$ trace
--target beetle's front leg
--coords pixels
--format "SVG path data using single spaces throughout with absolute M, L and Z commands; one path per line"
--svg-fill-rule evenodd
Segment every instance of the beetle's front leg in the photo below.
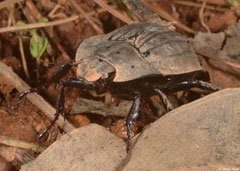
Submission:
M 129 151 L 131 147 L 131 138 L 132 130 L 132 126 L 135 122 L 135 121 L 139 114 L 140 102 L 140 94 L 138 93 L 136 93 L 134 97 L 134 100 L 133 105 L 132 105 L 127 117 L 126 122 L 127 130 L 128 142 L 127 147 L 127 151 Z
M 57 120 L 60 114 L 63 112 L 64 108 L 64 104 L 65 100 L 64 99 L 64 88 L 67 87 L 75 87 L 83 89 L 90 90 L 95 88 L 95 85 L 86 83 L 84 79 L 80 80 L 68 79 L 68 80 L 62 83 L 60 87 L 60 91 L 57 99 L 56 112 L 53 119 L 50 124 L 38 137 L 39 138 L 43 137 L 46 133 L 54 124 Z
M 67 74 L 73 65 L 75 65 L 75 63 L 71 62 L 65 62 L 67 63 L 62 63 L 61 67 L 58 68 L 56 73 L 50 78 L 50 80 L 44 84 L 40 86 L 35 88 L 29 89 L 25 91 L 19 95 L 19 99 L 20 99 L 29 93 L 37 92 L 41 92 L 42 90 L 46 89 L 53 83 L 58 83 L 60 80 L 62 78 Z M 58 65 L 59 65 L 59 63 L 55 64 Z

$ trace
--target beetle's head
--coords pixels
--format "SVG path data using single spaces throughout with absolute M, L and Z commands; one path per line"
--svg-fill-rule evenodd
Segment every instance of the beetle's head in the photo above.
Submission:
M 79 79 L 82 78 L 86 80 L 87 82 L 92 83 L 96 83 L 105 84 L 105 83 L 113 80 L 115 76 L 115 70 L 113 66 L 103 59 L 96 55 L 92 56 L 90 56 L 82 59 L 78 64 L 77 69 L 77 76 Z

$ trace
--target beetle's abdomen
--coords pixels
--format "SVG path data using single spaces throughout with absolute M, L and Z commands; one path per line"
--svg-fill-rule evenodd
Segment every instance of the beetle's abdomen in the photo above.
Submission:
M 138 23 L 136 24 L 128 25 L 114 31 L 108 34 L 109 36 L 108 40 L 123 41 L 127 41 L 129 42 L 138 49 L 145 61 L 149 63 L 153 67 L 160 71 L 162 74 L 169 75 L 181 74 L 198 70 L 203 70 L 199 63 L 198 59 L 194 51 L 191 46 L 186 39 L 179 34 L 174 31 L 168 29 L 157 24 L 151 23 Z
M 199 63 L 198 58 L 195 53 L 186 39 L 179 34 L 173 31 L 168 30 L 164 31 L 160 30 L 155 30 L 157 31 L 146 32 L 140 35 L 136 38 L 135 45 L 141 53 L 149 53 L 144 59 L 148 62 L 154 67 L 158 69 L 162 73 L 166 75 L 172 75 L 185 73 L 203 69 L 202 68 Z

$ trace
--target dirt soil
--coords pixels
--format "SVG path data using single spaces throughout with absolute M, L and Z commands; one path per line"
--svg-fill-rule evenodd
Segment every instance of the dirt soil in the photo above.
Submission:
M 36 58 L 32 58 L 29 49 L 29 40 L 31 36 L 28 32 L 21 32 L 23 47 L 28 68 L 29 79 L 23 69 L 21 54 L 19 48 L 19 41 L 17 32 L 8 32 L 0 33 L 0 60 L 9 66 L 24 80 L 32 87 L 38 86 L 46 82 L 55 72 L 57 67 L 47 69 L 46 64 L 73 60 L 77 49 L 83 39 L 99 34 L 87 20 L 81 15 L 80 19 L 54 27 L 55 37 L 48 36 L 49 44 L 52 46 L 46 50 L 41 58 L 40 66 L 37 66 Z M 45 137 L 39 141 L 37 137 L 50 123 L 50 119 L 41 111 L 28 100 L 24 98 L 19 101 L 18 98 L 19 93 L 13 85 L 9 84 L 7 80 L 0 76 L 0 135 L 14 138 L 47 147 L 63 134 L 63 130 L 54 125 Z M 238 21 L 239 17 L 239 11 L 223 1 L 219 1 L 214 3 L 207 3 L 203 11 L 203 21 L 199 16 L 202 5 L 201 1 L 196 2 L 188 0 L 186 4 L 175 3 L 172 1 L 150 2 L 155 6 L 164 9 L 169 15 L 194 31 L 198 31 L 205 32 L 209 29 L 212 33 L 217 33 L 225 30 L 233 23 Z M 34 12 L 39 11 L 43 17 L 47 17 L 51 20 L 56 20 L 66 18 L 78 12 L 74 5 L 65 0 L 44 0 L 32 2 L 36 10 L 29 4 L 21 2 L 17 4 L 0 9 L 0 28 L 15 25 L 17 21 L 23 21 L 26 23 L 33 23 L 29 18 L 37 18 Z M 112 128 L 113 133 L 121 137 L 125 137 L 120 135 L 124 117 L 110 116 L 107 117 L 85 113 L 68 116 L 74 103 L 79 96 L 89 98 L 93 98 L 91 95 L 74 88 L 65 90 L 65 113 L 68 119 L 77 127 L 83 126 L 92 123 L 97 123 L 103 125 L 108 128 Z M 223 88 L 240 86 L 239 74 L 240 70 L 230 67 L 225 64 L 211 63 L 208 58 L 201 58 L 204 69 L 210 73 L 211 82 L 216 85 Z M 104 33 L 109 32 L 126 24 L 118 18 L 114 16 L 102 8 L 92 1 L 78 0 L 76 2 L 97 25 Z M 143 102 L 141 109 L 141 113 L 135 132 L 141 131 L 145 126 L 157 119 L 156 108 L 147 102 Z M 191 91 L 172 94 L 169 97 L 175 107 L 187 103 L 205 95 L 207 93 L 197 90 L 189 90 Z M 5 160 L 0 160 L 0 164 L 13 169 L 18 170 L 24 161 L 16 157 L 14 152 L 5 153 L 6 148 L 0 148 L 0 157 Z M 55 106 L 58 95 L 59 85 L 52 85 L 47 89 L 40 93 L 49 103 Z M 178 32 L 189 38 L 194 38 L 192 34 L 181 28 L 177 27 Z M 114 8 L 125 13 L 124 8 L 121 8 L 115 4 L 109 3 Z M 74 77 L 75 69 L 72 69 L 67 77 Z M 234 74 L 234 79 L 230 79 L 226 82 L 220 80 L 231 77 Z M 46 35 L 52 30 L 44 29 Z M 98 97 L 97 100 L 103 101 L 104 97 Z M 137 21 L 136 16 L 131 19 Z M 209 8 L 214 6 L 214 10 Z M 235 58 L 240 58 L 240 56 L 235 56 Z M 200 3 L 200 7 L 196 6 Z M 56 9 L 55 13 L 52 9 Z M 41 29 L 38 29 L 39 33 Z M 68 54 L 67 58 L 65 54 Z

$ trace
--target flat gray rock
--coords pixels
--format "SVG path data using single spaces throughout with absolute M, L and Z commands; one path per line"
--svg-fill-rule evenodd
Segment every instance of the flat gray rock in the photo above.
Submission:
M 116 169 L 121 162 L 126 156 L 126 145 L 123 140 L 117 137 L 111 133 L 105 128 L 96 124 L 90 124 L 90 125 L 76 129 L 66 134 L 54 143 L 41 154 L 32 162 L 29 163 L 22 166 L 21 171 L 71 171 L 76 171 L 103 170 L 107 170 L 111 171 Z
M 126 159 L 120 166 L 118 170 L 130 171 L 135 170 L 157 170 L 215 170 L 227 168 L 240 170 L 240 88 L 233 89 L 227 89 L 217 92 L 174 110 L 155 122 L 143 131 L 136 139 L 131 150 Z
M 128 112 L 129 112 L 133 102 L 131 101 L 127 101 L 125 100 L 120 102 L 118 106 L 104 103 L 100 101 L 91 100 L 82 98 L 78 98 L 74 103 L 71 112 L 71 114 L 82 113 L 90 113 L 99 114 L 105 116 L 115 116 L 126 117 Z
M 234 63 L 240 63 L 240 57 L 239 59 L 240 51 L 240 31 L 239 33 L 240 26 L 240 22 L 239 22 L 231 25 L 230 25 L 226 31 L 217 33 L 206 33 L 198 32 L 194 38 L 193 41 L 193 48 L 202 52 L 212 55 L 216 56 L 225 60 L 228 60 Z

